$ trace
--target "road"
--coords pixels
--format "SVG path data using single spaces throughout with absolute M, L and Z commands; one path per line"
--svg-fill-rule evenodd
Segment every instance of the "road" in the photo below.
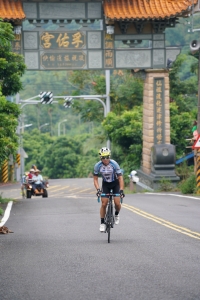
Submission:
M 162 194 L 134 194 L 126 195 L 120 215 L 120 223 L 111 232 L 111 244 L 107 243 L 107 234 L 99 232 L 100 219 L 99 214 L 100 205 L 96 199 L 92 179 L 72 179 L 50 180 L 49 198 L 35 197 L 31 199 L 19 199 L 13 204 L 9 218 L 5 225 L 15 233 L 0 235 L 0 270 L 0 300 L 134 300 L 200 300 L 200 200 L 196 197 L 185 197 L 180 195 Z M 19 185 L 0 187 L 3 196 L 19 198 Z

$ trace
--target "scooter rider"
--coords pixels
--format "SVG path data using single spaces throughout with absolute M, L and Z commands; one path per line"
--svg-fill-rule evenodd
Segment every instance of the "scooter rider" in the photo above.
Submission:
M 32 167 L 29 172 L 27 177 L 27 181 L 30 182 L 32 181 L 32 178 L 34 174 L 35 171 Z
M 37 187 L 44 188 L 43 179 L 42 175 L 38 173 L 40 173 L 40 170 L 36 169 L 32 178 L 32 182 L 33 182 L 32 186 L 34 193 L 35 191 L 35 190 Z

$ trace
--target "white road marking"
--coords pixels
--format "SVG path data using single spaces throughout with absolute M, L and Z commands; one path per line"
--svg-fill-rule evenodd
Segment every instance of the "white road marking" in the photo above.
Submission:
M 10 215 L 10 212 L 12 207 L 13 201 L 9 201 L 3 217 L 0 221 L 0 227 L 1 227 L 5 224 L 8 219 Z
M 150 194 L 155 195 L 169 196 L 167 195 L 178 197 L 184 198 L 188 198 L 193 199 L 200 200 L 200 198 L 191 196 L 185 196 L 176 194 L 172 194 L 158 193 L 150 193 L 146 192 L 145 194 L 147 194 L 152 195 Z

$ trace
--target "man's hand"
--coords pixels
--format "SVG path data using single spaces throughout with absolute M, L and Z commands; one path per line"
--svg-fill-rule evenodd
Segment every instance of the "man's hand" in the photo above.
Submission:
M 123 198 L 125 197 L 125 195 L 122 189 L 121 191 L 120 189 L 119 194 L 120 192 L 120 197 Z
M 101 196 L 102 191 L 99 189 L 97 189 L 97 191 L 96 196 L 99 197 Z

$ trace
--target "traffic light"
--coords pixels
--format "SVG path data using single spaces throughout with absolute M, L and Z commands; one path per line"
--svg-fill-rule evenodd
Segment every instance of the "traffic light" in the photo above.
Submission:
M 40 98 L 40 102 L 43 104 L 51 104 L 53 100 L 53 93 L 49 91 L 50 92 L 42 92 L 39 94 Z
M 71 97 L 66 97 L 64 98 L 65 102 L 63 105 L 65 108 L 70 108 L 71 107 L 73 98 Z

